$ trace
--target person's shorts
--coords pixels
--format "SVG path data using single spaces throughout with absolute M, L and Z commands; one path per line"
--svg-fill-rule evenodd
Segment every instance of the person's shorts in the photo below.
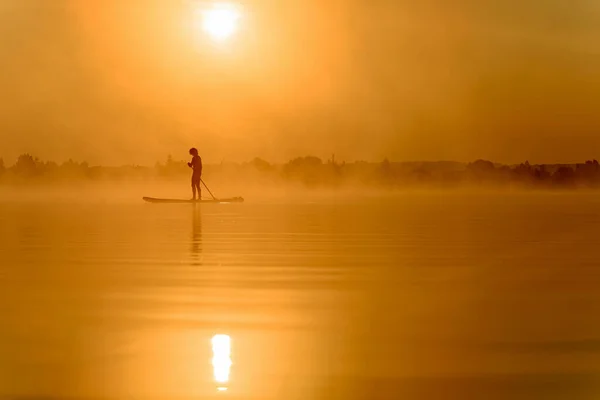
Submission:
M 201 181 L 201 175 L 192 175 L 192 176 L 191 180 L 192 184 L 197 184 L 199 185 Z

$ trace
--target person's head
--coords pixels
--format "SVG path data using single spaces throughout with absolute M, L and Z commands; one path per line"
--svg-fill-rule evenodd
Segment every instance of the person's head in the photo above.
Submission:
M 198 150 L 196 148 L 192 148 L 189 150 L 189 154 L 193 156 L 197 156 L 198 154 Z

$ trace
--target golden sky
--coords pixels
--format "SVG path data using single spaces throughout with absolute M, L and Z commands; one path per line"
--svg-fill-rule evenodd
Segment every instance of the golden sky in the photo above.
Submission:
M 20 152 L 30 152 L 44 159 L 84 159 L 94 163 L 152 163 L 169 153 L 186 159 L 188 146 L 197 146 L 206 161 L 245 160 L 258 156 L 277 162 L 306 153 L 326 157 L 335 152 L 338 159 L 455 160 L 491 159 L 501 162 L 571 162 L 600 156 L 600 6 L 594 0 L 453 0 L 344 0 L 249 0 L 241 3 L 242 19 L 239 31 L 231 40 L 219 45 L 192 28 L 193 5 L 187 0 L 0 0 L 0 57 L 1 61 L 0 154 L 9 164 Z

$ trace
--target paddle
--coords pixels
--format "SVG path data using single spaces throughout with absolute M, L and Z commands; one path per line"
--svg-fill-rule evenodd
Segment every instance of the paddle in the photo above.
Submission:
M 201 180 L 201 181 L 204 186 L 212 197 L 214 199 L 212 200 L 217 200 L 210 190 L 202 179 Z

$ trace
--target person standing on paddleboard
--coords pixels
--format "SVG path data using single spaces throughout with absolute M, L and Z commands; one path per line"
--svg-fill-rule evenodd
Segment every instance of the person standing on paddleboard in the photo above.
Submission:
M 191 181 L 193 196 L 192 200 L 196 200 L 196 192 L 198 195 L 198 200 L 201 200 L 201 187 L 200 187 L 202 172 L 202 161 L 200 157 L 196 148 L 191 148 L 188 153 L 192 156 L 192 160 L 188 164 L 189 167 L 193 169 Z

